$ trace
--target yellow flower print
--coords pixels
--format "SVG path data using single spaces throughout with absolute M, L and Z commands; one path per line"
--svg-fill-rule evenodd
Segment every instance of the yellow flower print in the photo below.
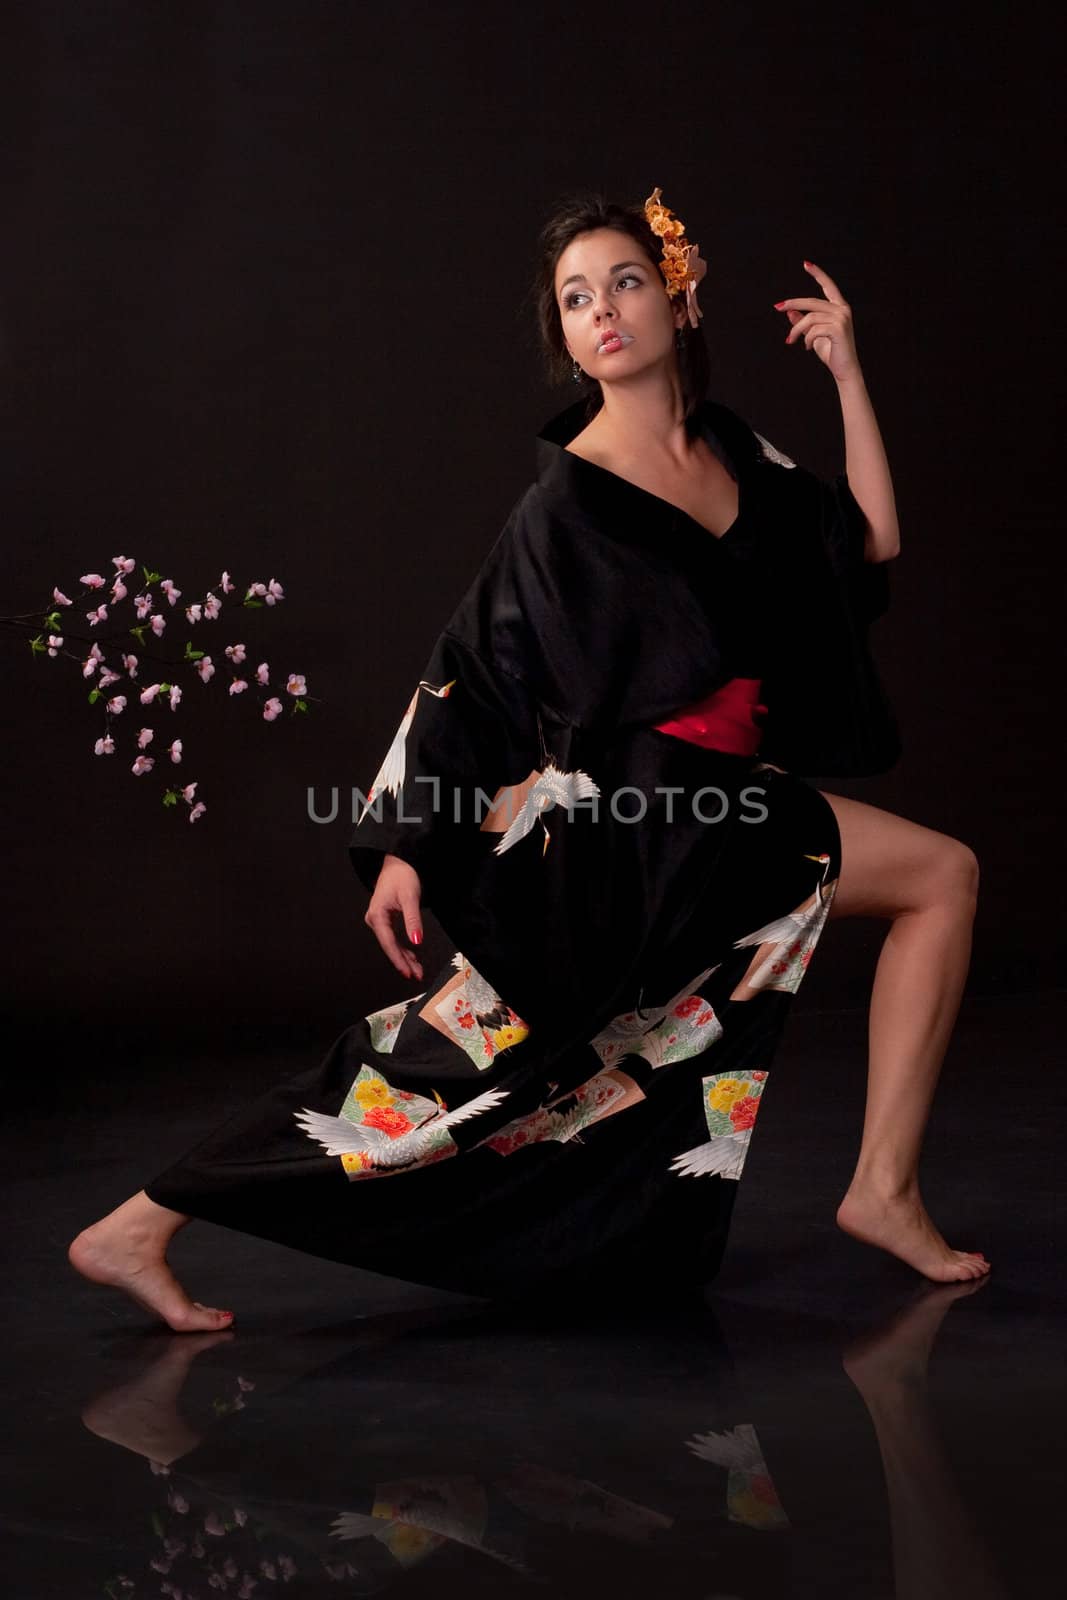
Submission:
M 381 1077 L 372 1077 L 357 1084 L 354 1089 L 355 1097 L 364 1111 L 377 1107 L 391 1106 L 394 1102 L 391 1089 Z
M 368 1152 L 353 1152 L 343 1154 L 340 1158 L 343 1169 L 347 1172 L 368 1170 L 374 1166 L 373 1159 Z
M 529 1029 L 523 1025 L 512 1025 L 508 1024 L 494 1030 L 491 1036 L 494 1045 L 497 1050 L 506 1049 L 520 1042 L 528 1036 Z
M 751 1086 L 745 1079 L 728 1078 L 716 1081 L 708 1090 L 708 1102 L 713 1110 L 728 1113 L 736 1102 L 745 1097 Z

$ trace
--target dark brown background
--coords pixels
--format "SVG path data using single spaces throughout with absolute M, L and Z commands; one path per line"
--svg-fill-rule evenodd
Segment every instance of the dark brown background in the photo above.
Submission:
M 1053 202 L 1064 130 L 1048 69 L 1051 10 L 997 7 L 983 30 L 967 7 L 835 5 L 551 5 L 143 4 L 56 2 L 5 8 L 2 365 L 7 426 L 3 614 L 25 613 L 121 552 L 170 573 L 190 596 L 228 567 L 240 583 L 277 576 L 288 599 L 239 630 L 255 660 L 307 673 L 313 714 L 285 725 L 261 723 L 255 705 L 190 681 L 180 713 L 156 712 L 157 745 L 178 733 L 209 809 L 195 827 L 159 806 L 160 768 L 142 780 L 91 752 L 102 727 L 74 662 L 37 658 L 4 630 L 9 1013 L 49 1053 L 64 1020 L 91 1036 L 294 1025 L 326 1038 L 363 1013 L 410 993 L 361 922 L 366 899 L 347 863 L 348 822 L 310 823 L 305 791 L 370 784 L 434 639 L 534 470 L 534 434 L 572 395 L 544 386 L 524 300 L 539 220 L 554 199 L 579 184 L 638 202 L 658 183 L 711 265 L 701 294 L 714 371 L 713 392 L 793 457 L 827 475 L 845 467 L 834 381 L 812 353 L 787 348 L 775 299 L 811 292 L 804 256 L 831 272 L 853 306 L 858 348 L 890 456 L 903 531 L 890 615 L 875 627 L 876 650 L 902 725 L 906 755 L 890 776 L 831 787 L 967 841 L 984 868 L 970 994 L 1021 992 L 1061 986 L 1060 559 L 1062 211 Z M 832 923 L 799 997 L 800 1008 L 864 1005 L 884 925 Z

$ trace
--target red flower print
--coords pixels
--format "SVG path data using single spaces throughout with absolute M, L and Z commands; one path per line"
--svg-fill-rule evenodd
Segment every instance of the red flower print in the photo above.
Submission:
M 757 1081 L 762 1081 L 766 1079 L 768 1075 L 766 1070 L 754 1070 L 749 1074 L 751 1078 Z
M 674 1009 L 674 1014 L 679 1017 L 684 1017 L 700 1010 L 705 1003 L 700 995 L 692 995 L 679 1003 Z
M 731 1121 L 735 1130 L 739 1131 L 753 1126 L 759 1102 L 757 1098 L 747 1096 L 735 1102 L 729 1113 Z
M 806 969 L 812 957 L 813 951 L 810 949 L 805 952 L 802 958 L 801 963 L 802 967 Z
M 749 1481 L 749 1487 L 754 1498 L 767 1504 L 776 1506 L 780 1503 L 771 1478 L 764 1474 L 752 1474 Z
M 772 974 L 780 975 L 789 971 L 789 963 L 786 961 L 777 961 L 772 966 Z
M 385 1132 L 391 1137 L 397 1137 L 411 1130 L 414 1125 L 406 1116 L 392 1107 L 373 1107 L 363 1119 L 365 1124 Z

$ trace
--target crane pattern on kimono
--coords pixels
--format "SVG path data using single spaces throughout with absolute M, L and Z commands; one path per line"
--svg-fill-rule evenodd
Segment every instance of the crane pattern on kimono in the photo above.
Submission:
M 406 1169 L 456 1154 L 458 1149 L 449 1128 L 491 1109 L 508 1097 L 509 1090 L 489 1090 L 449 1112 L 440 1094 L 433 1090 L 433 1099 L 393 1087 L 375 1068 L 363 1064 L 338 1117 L 304 1108 L 294 1114 L 295 1121 L 309 1137 L 321 1144 L 327 1155 L 342 1157 L 342 1163 L 349 1176 Z
M 373 781 L 363 810 L 357 821 L 357 827 L 364 819 L 378 793 L 386 792 L 396 797 L 405 782 L 407 753 L 406 748 L 407 736 L 416 712 L 420 689 L 440 699 L 446 698 L 457 680 L 453 679 L 438 688 L 424 680 L 420 680 L 397 729 L 383 762 Z

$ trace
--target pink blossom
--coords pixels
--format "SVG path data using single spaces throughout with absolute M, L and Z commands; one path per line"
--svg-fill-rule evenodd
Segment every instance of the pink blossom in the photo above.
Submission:
M 237 1593 L 237 1600 L 250 1600 L 257 1585 L 257 1581 L 250 1573 L 245 1573 L 243 1577 L 241 1586 Z
M 225 1532 L 225 1527 L 217 1511 L 212 1510 L 205 1517 L 203 1521 L 204 1531 L 216 1536 L 223 1536 Z
M 111 591 L 112 601 L 116 602 L 124 598 L 128 594 L 127 586 L 117 577 L 111 587 Z
M 144 727 L 139 730 L 137 741 L 139 748 L 144 749 L 151 742 L 154 737 L 154 731 L 150 728 Z
M 242 1508 L 234 1507 L 232 1512 L 234 1520 L 239 1527 L 243 1527 L 247 1521 L 247 1512 Z M 243 1382 L 239 1377 L 238 1382 Z
M 183 592 L 175 587 L 173 580 L 165 579 L 160 582 L 160 587 L 165 594 L 172 607 Z
M 160 692 L 162 686 L 160 683 L 156 683 L 146 687 L 140 692 L 139 700 L 141 704 L 150 704 Z
M 264 1558 L 259 1564 L 259 1571 L 266 1577 L 275 1582 L 277 1578 L 277 1571 L 273 1564 Z
M 298 696 L 302 695 L 306 693 L 306 681 L 304 676 L 295 674 L 290 676 L 287 681 L 286 688 L 291 695 Z
M 296 1574 L 297 1568 L 292 1558 L 283 1553 L 277 1556 L 278 1564 L 285 1577 L 286 1581 Z
M 84 678 L 91 676 L 96 671 L 98 664 L 98 658 L 94 657 L 90 654 L 83 663 L 82 669 Z
M 180 763 L 182 756 L 182 740 L 176 739 L 167 747 L 169 756 L 172 763 Z
M 246 599 L 253 596 L 264 597 L 267 592 L 266 586 L 260 582 L 256 582 L 251 584 L 246 592 Z
M 223 1574 L 230 1579 L 235 1579 L 238 1575 L 238 1570 L 237 1565 L 232 1557 L 228 1557 L 224 1563 L 222 1569 Z
M 54 587 L 53 592 L 53 598 L 58 604 L 70 606 L 73 603 L 58 587 Z
M 272 578 L 269 581 L 265 598 L 265 602 L 268 606 L 272 606 L 276 603 L 278 599 L 284 598 L 284 593 L 283 586 Z
M 210 619 L 216 619 L 220 613 L 221 607 L 221 603 L 215 595 L 209 590 L 204 603 L 204 617 Z
M 254 1382 L 246 1379 L 238 1374 L 237 1381 L 240 1390 L 245 1391 L 249 1391 L 254 1390 L 256 1386 Z
M 188 1502 L 182 1494 L 172 1486 L 168 1491 L 168 1503 L 174 1510 L 180 1514 L 187 1514 L 189 1507 Z
M 64 641 L 63 637 L 49 634 L 48 639 L 48 654 L 54 657 L 63 645 Z
M 227 1589 L 228 1585 L 221 1573 L 212 1571 L 207 1580 L 209 1586 L 224 1591 Z
M 94 573 L 82 575 L 79 581 L 88 588 L 97 588 L 102 587 L 105 581 L 101 575 Z
M 112 669 L 106 667 L 101 670 L 98 680 L 98 687 L 102 689 L 108 687 L 110 684 L 121 680 L 122 675 L 113 671 Z
M 196 669 L 201 677 L 202 681 L 207 683 L 214 674 L 216 670 L 209 655 L 205 655 L 201 660 L 196 663 Z
M 246 649 L 244 643 L 240 643 L 225 647 L 224 653 L 234 664 L 238 664 L 245 660 L 246 654 Z
M 193 823 L 207 810 L 206 805 L 202 802 L 198 801 L 192 808 L 189 815 L 189 822 Z
M 179 685 L 172 685 L 169 691 L 169 696 L 170 708 L 173 712 L 176 708 L 182 697 L 182 691 Z
M 107 620 L 108 613 L 106 604 L 102 604 L 93 611 L 85 614 L 90 625 L 94 626 L 101 621 Z
M 190 623 L 195 623 L 202 619 L 202 603 L 193 603 L 186 607 L 186 614 L 187 618 Z
M 142 755 L 137 757 L 132 765 L 131 770 L 133 774 L 139 776 L 151 770 L 154 765 L 154 758 Z
M 256 676 L 257 682 L 261 685 L 266 685 L 269 680 L 268 662 L 264 662 L 259 664 L 256 670 Z
M 136 596 L 134 601 L 138 619 L 141 620 L 148 614 L 154 601 L 150 591 L 147 591 L 140 595 Z
M 164 1575 L 168 1574 L 173 1564 L 172 1560 L 165 1560 L 159 1557 L 155 1557 L 149 1562 L 150 1568 Z
M 230 579 L 228 572 L 224 571 L 221 575 L 220 582 L 220 586 L 225 594 L 231 592 L 235 586 Z
M 110 755 L 114 753 L 115 747 L 113 737 L 109 734 L 95 740 L 94 751 L 95 755 Z
M 283 708 L 282 702 L 274 696 L 265 703 L 263 714 L 264 720 L 271 722 L 275 720 L 278 716 L 282 714 Z
M 106 704 L 106 708 L 109 713 L 113 715 L 121 714 L 127 703 L 127 696 L 119 695 L 108 700 Z
M 154 613 L 150 619 L 150 626 L 157 637 L 162 635 L 166 626 L 166 621 L 161 613 Z
M 197 781 L 193 781 L 182 790 L 182 797 L 187 803 L 192 804 L 194 794 L 197 787 Z
M 133 558 L 129 558 L 122 556 L 112 557 L 112 563 L 120 574 L 128 574 L 133 571 L 136 563 Z
M 247 681 L 239 678 L 234 678 L 231 682 L 229 689 L 229 694 L 232 695 L 242 693 L 248 686 Z
M 123 653 L 122 658 L 123 667 L 128 676 L 132 679 L 136 679 L 137 673 L 138 658 L 136 655 Z

